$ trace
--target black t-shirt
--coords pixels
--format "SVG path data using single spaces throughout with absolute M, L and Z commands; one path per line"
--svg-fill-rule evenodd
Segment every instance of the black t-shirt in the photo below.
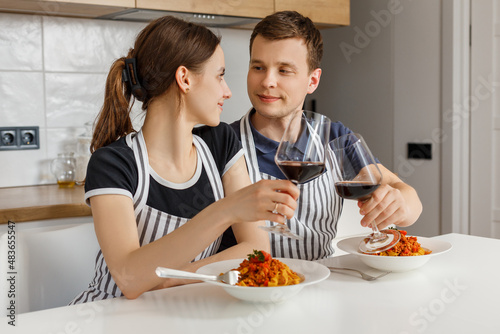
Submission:
M 94 152 L 89 162 L 85 186 L 85 199 L 98 195 L 109 194 L 119 194 L 133 198 L 138 184 L 138 169 L 132 148 L 128 144 L 124 136 L 113 143 Z M 214 194 L 208 178 L 206 165 L 202 167 L 199 159 L 200 151 L 198 157 L 197 171 L 191 179 L 182 184 L 169 182 L 158 175 L 150 168 L 150 184 L 148 198 L 146 204 L 151 207 L 169 214 L 189 219 L 215 201 Z M 215 127 L 204 126 L 193 129 L 193 133 L 201 138 L 207 145 L 214 159 L 220 178 L 243 154 L 240 143 L 233 130 L 225 122 Z

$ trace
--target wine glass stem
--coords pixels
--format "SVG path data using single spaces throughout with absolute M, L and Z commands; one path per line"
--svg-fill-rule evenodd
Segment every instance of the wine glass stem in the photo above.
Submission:
M 386 235 L 380 232 L 375 222 L 372 222 L 371 225 L 373 233 L 372 240 L 375 241 L 380 241 L 386 239 L 387 237 Z

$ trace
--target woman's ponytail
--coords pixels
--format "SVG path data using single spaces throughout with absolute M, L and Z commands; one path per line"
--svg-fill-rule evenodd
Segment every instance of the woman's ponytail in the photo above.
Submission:
M 132 95 L 127 85 L 122 79 L 123 71 L 125 67 L 125 58 L 123 57 L 115 61 L 112 65 L 106 81 L 104 103 L 96 122 L 91 145 L 91 151 L 92 153 L 99 148 L 105 146 L 134 131 L 130 117 L 130 111 L 131 107 L 130 102 Z

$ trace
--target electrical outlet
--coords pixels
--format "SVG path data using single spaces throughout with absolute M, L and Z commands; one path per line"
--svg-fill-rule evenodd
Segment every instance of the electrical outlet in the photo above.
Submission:
M 23 127 L 0 127 L 0 150 L 16 150 L 35 149 L 39 149 L 39 126 L 25 126 Z
M 4 148 L 10 147 L 8 148 L 17 146 L 17 135 L 15 130 L 10 129 L 8 130 L 0 130 L 0 147 L 6 147 Z
M 20 132 L 20 136 L 19 143 L 20 147 L 24 149 L 38 149 L 39 147 L 39 128 L 37 127 L 21 127 L 19 131 Z

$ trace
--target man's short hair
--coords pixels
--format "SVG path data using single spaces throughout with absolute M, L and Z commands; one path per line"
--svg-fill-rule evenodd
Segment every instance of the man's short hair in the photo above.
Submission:
M 266 17 L 256 25 L 252 33 L 250 41 L 250 53 L 251 55 L 252 46 L 255 38 L 259 35 L 268 40 L 279 40 L 291 38 L 298 38 L 303 39 L 307 47 L 309 72 L 311 72 L 315 69 L 320 67 L 321 60 L 323 55 L 323 42 L 321 34 L 312 21 L 308 18 L 295 11 L 280 11 Z

